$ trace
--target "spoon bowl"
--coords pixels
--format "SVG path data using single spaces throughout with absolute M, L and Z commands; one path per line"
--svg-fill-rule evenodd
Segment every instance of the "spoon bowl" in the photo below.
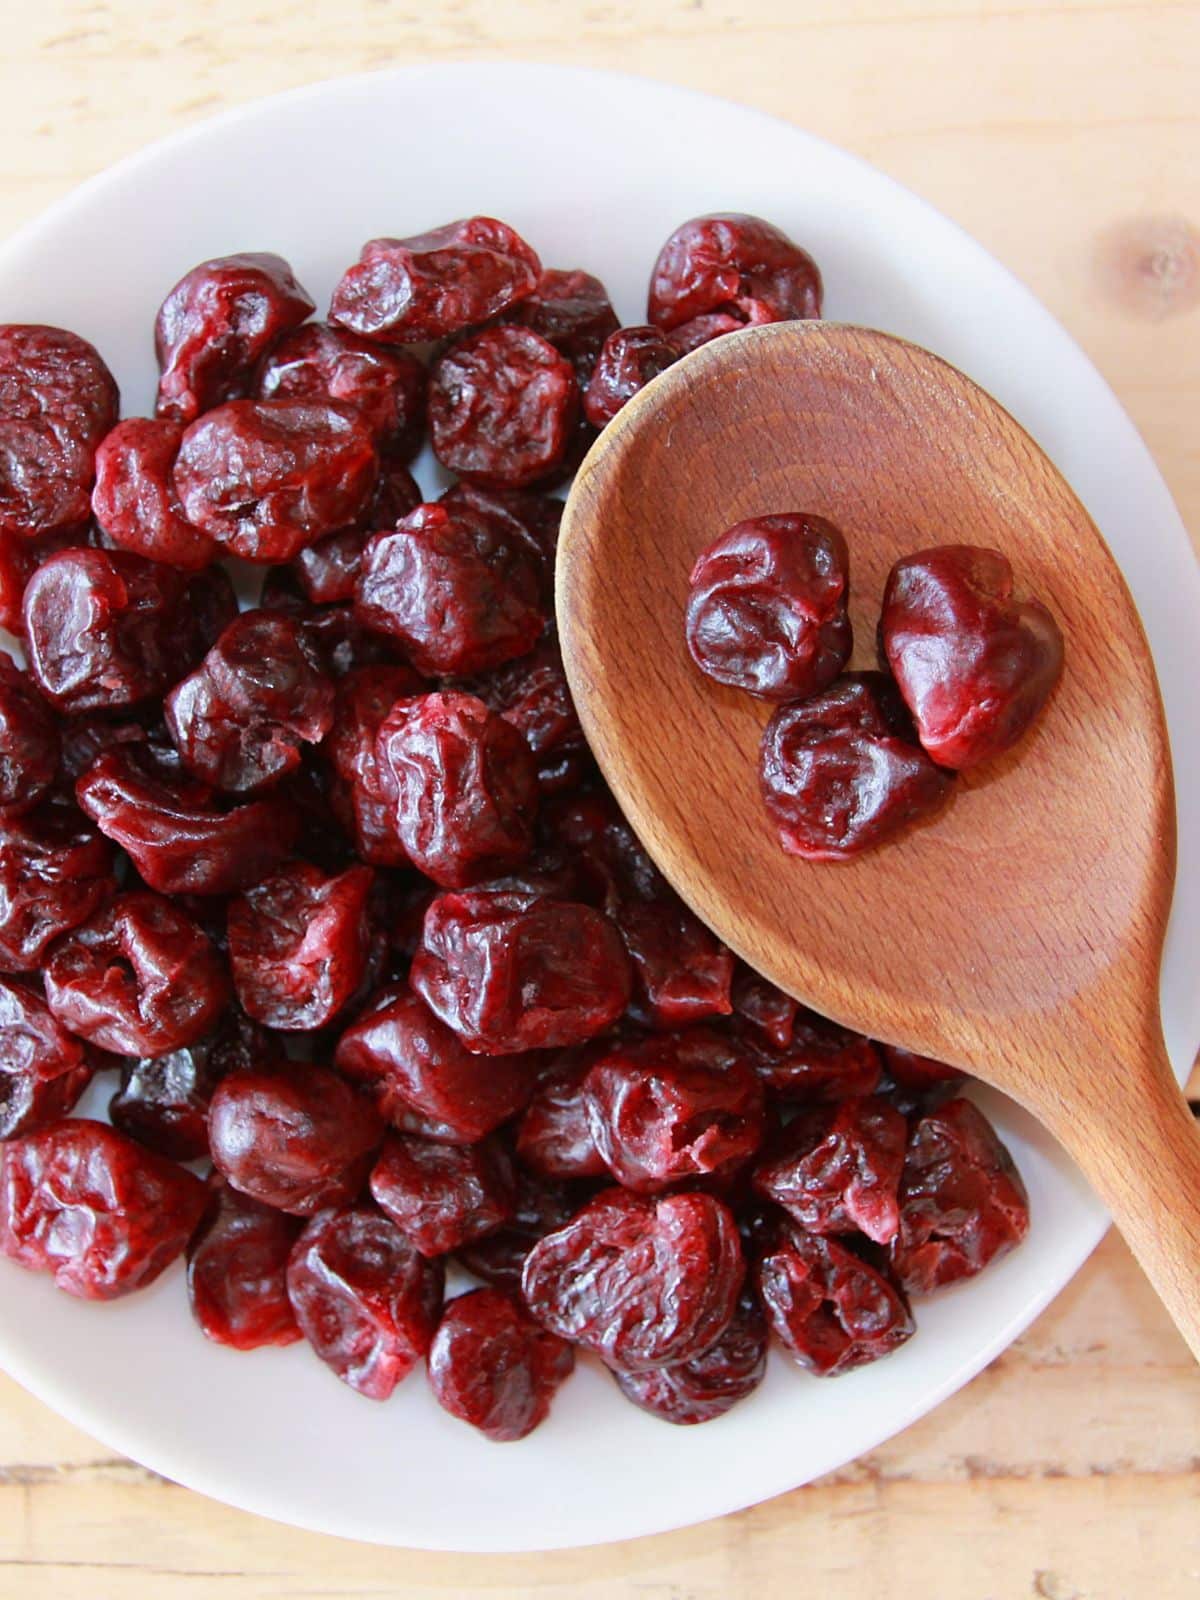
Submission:
M 851 1028 L 962 1067 L 1020 1100 L 1068 1147 L 1116 1216 L 1198 1354 L 1200 1337 L 1200 1143 L 1164 1052 L 1158 1015 L 1158 973 L 1174 871 L 1174 804 L 1165 721 L 1149 648 L 1123 577 L 1080 501 L 1034 441 L 989 395 L 935 355 L 880 332 L 818 321 L 754 327 L 706 345 L 656 379 L 623 409 L 584 461 L 566 506 L 559 552 L 557 606 L 564 661 L 584 729 L 609 786 L 658 865 L 691 908 L 757 970 L 814 1009 Z M 886 576 L 898 556 L 945 542 L 992 546 L 1012 560 L 1018 589 L 1044 600 L 1062 627 L 1066 649 L 1064 677 L 1033 731 L 1004 759 L 963 775 L 948 809 L 889 845 L 842 863 L 811 863 L 783 854 L 758 792 L 758 745 L 770 708 L 711 682 L 692 664 L 682 625 L 692 562 L 716 535 L 738 520 L 779 511 L 817 512 L 841 527 L 850 549 L 854 666 L 875 666 L 875 633 Z

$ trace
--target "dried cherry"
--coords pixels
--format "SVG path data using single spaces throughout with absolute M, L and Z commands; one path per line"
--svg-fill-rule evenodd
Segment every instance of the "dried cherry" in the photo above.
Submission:
M 433 1392 L 443 1408 L 496 1442 L 516 1441 L 530 1434 L 547 1417 L 554 1394 L 575 1368 L 572 1346 L 533 1320 L 517 1296 L 490 1286 L 454 1298 L 446 1307 L 429 1352 L 428 1373 Z
M 762 1042 L 783 1052 L 791 1042 L 797 1015 L 800 1010 L 799 1003 L 745 964 L 738 962 L 731 986 L 731 999 L 735 1014 L 751 1026 Z
M 292 618 L 264 610 L 245 611 L 227 626 L 195 672 L 172 689 L 163 705 L 168 728 L 186 767 L 204 782 L 230 793 L 258 793 L 298 769 L 304 744 L 320 743 L 333 723 L 334 688 Z
M 613 1025 L 624 1009 L 630 994 L 629 964 L 615 927 L 601 912 L 580 904 L 521 893 L 443 893 L 430 905 L 411 971 L 412 987 L 471 1050 L 498 1056 L 528 1049 L 560 1048 L 583 1042 Z
M 45 968 L 46 1000 L 59 1021 L 72 1032 L 113 1053 L 138 1056 L 160 1055 L 200 1040 L 215 1024 L 229 997 L 228 977 L 216 949 L 194 921 L 163 896 L 133 889 L 122 894 L 60 940 L 50 953 Z
M 384 1400 L 429 1350 L 441 1310 L 443 1287 L 442 1264 L 425 1260 L 395 1224 L 369 1205 L 328 1212 L 313 1219 L 295 1243 L 287 1269 L 288 1293 L 298 1322 L 314 1351 L 344 1383 L 369 1399 Z
M 637 1406 L 664 1420 L 679 1425 L 693 1425 L 716 1419 L 759 1387 L 766 1373 L 767 1330 L 762 1311 L 752 1293 L 745 1291 L 729 1324 L 715 1344 L 698 1356 L 679 1364 L 634 1372 L 614 1371 L 614 1377 L 622 1393 Z
M 887 1355 L 911 1337 L 916 1328 L 904 1297 L 887 1278 L 837 1240 L 804 1232 L 790 1223 L 783 1226 L 758 1262 L 757 1287 L 772 1331 L 797 1362 L 818 1376 L 834 1378 Z
M 674 341 L 659 328 L 650 326 L 623 327 L 609 335 L 599 353 L 583 396 L 583 411 L 588 422 L 601 429 L 611 421 L 632 396 L 679 359 L 681 354 Z
M 0 1139 L 10 1139 L 65 1115 L 74 1106 L 91 1080 L 96 1064 L 96 1056 L 58 1022 L 38 991 L 30 985 L 0 977 Z
M 716 1343 L 732 1320 L 746 1272 L 736 1224 L 726 1205 L 708 1194 L 684 1193 L 655 1198 L 610 1188 L 591 1200 L 566 1227 L 545 1237 L 528 1253 L 522 1279 L 523 1296 L 533 1316 L 552 1332 L 592 1350 L 613 1366 L 629 1372 L 671 1365 L 698 1357 Z
M 407 460 L 417 453 L 422 440 L 426 392 L 426 372 L 420 361 L 407 351 L 385 349 L 339 327 L 321 323 L 309 323 L 285 335 L 270 350 L 258 369 L 253 386 L 254 399 L 330 402 L 354 407 L 366 422 L 381 453 Z
M 105 437 L 96 454 L 96 480 L 92 495 L 92 510 L 111 545 L 183 570 L 201 570 L 210 564 L 219 551 L 211 536 L 192 526 L 183 514 L 173 480 L 174 465 L 184 433 L 183 423 L 159 419 L 131 418 L 118 423 Z
M 478 215 L 405 239 L 379 238 L 365 244 L 358 263 L 347 270 L 333 292 L 330 320 L 370 340 L 388 344 L 407 344 L 443 338 L 505 311 L 536 290 L 541 270 L 537 255 L 514 230 L 498 220 Z
M 284 1058 L 282 1047 L 272 1034 L 247 1018 L 238 1008 L 228 1007 L 213 1032 L 190 1044 L 157 1056 L 128 1060 L 122 1071 L 120 1086 L 109 1102 L 109 1115 L 114 1126 L 157 1152 L 176 1160 L 189 1161 L 206 1157 L 209 1152 L 207 1121 L 212 1096 L 218 1083 L 231 1072 L 281 1064 Z
M 384 1127 L 374 1107 L 332 1071 L 309 1062 L 291 1061 L 251 1066 L 226 1074 L 213 1091 L 209 1112 L 209 1143 L 215 1167 L 235 1189 L 279 1210 L 308 1216 L 326 1207 L 351 1203 L 362 1190 Z
M 1010 1155 L 983 1113 L 960 1097 L 922 1115 L 910 1135 L 900 1194 L 900 1232 L 891 1244 L 891 1265 L 908 1292 L 926 1292 L 974 1275 L 1018 1244 L 1028 1230 L 1029 1214 L 1027 1193 Z
M 899 1088 L 919 1094 L 951 1087 L 961 1082 L 964 1076 L 961 1070 L 942 1062 L 893 1045 L 879 1044 L 888 1075 Z
M 566 758 L 586 756 L 587 747 L 571 696 L 556 638 L 549 631 L 531 652 L 461 685 L 522 733 L 537 762 L 539 785 L 550 793 L 563 785 L 565 775 L 577 770 Z
M 620 900 L 612 913 L 632 961 L 637 992 L 635 1004 L 650 1027 L 668 1030 L 732 1012 L 731 987 L 734 963 L 732 954 L 665 885 L 654 899 L 627 898 Z
M 172 477 L 185 518 L 233 555 L 257 563 L 284 562 L 318 539 L 353 524 L 367 506 L 378 481 L 378 460 L 370 429 L 354 409 L 321 402 L 233 400 L 202 416 L 185 430 Z
M 26 539 L 78 529 L 88 520 L 96 446 L 117 420 L 118 393 L 115 381 L 93 345 L 73 333 L 46 325 L 0 324 L 0 534 Z
M 542 590 L 548 606 L 552 605 L 555 562 L 564 502 L 548 495 L 526 490 L 486 488 L 464 481 L 445 491 L 437 502 L 453 511 L 466 510 L 492 521 L 506 541 L 526 548 L 538 564 L 542 579 Z
M 81 1298 L 106 1300 L 129 1294 L 151 1283 L 184 1249 L 206 1207 L 209 1191 L 199 1178 L 141 1146 L 105 1124 L 85 1119 L 66 1119 L 0 1145 L 0 1252 L 29 1270 L 52 1273 L 57 1288 Z
M 522 488 L 552 476 L 563 464 L 574 435 L 579 412 L 579 387 L 572 364 L 548 342 L 526 327 L 505 325 L 467 336 L 450 346 L 435 362 L 430 374 L 428 420 L 433 451 L 442 465 L 462 477 L 487 487 Z
M 548 1183 L 517 1166 L 515 1170 L 516 1194 L 514 1215 L 497 1229 L 460 1247 L 456 1253 L 461 1265 L 487 1283 L 519 1292 L 524 1262 L 535 1242 L 568 1223 L 581 1203 L 580 1197 L 565 1185 Z
M 769 1047 L 759 1038 L 744 1035 L 755 1069 L 766 1087 L 777 1099 L 787 1103 L 825 1102 L 872 1094 L 879 1084 L 882 1070 L 879 1052 L 873 1042 L 802 1007 L 794 1015 L 788 1044 L 783 1047 Z
M 679 226 L 665 242 L 653 269 L 648 300 L 648 321 L 668 331 L 694 318 L 712 313 L 730 314 L 749 324 L 820 317 L 822 297 L 821 277 L 813 259 L 780 230 L 757 216 L 729 213 L 697 217 Z
M 50 945 L 61 935 L 85 922 L 116 890 L 113 848 L 64 796 L 51 796 L 32 812 L 19 818 L 0 818 L 0 971 L 14 973 L 38 970 Z
M 208 1215 L 187 1250 L 187 1283 L 192 1314 L 207 1338 L 239 1350 L 292 1344 L 302 1337 L 287 1292 L 287 1268 L 290 1253 L 302 1226 L 302 1220 L 270 1208 L 221 1182 L 215 1188 Z
M 1064 649 L 1061 631 L 1048 609 L 1037 599 L 1016 600 L 1011 562 L 997 550 L 953 544 L 920 551 L 897 562 L 888 577 L 879 632 L 881 650 L 912 716 L 922 745 L 939 765 L 961 771 L 1000 754 L 1016 744 L 1039 714 L 1061 675 Z
M 343 1009 L 365 979 L 371 940 L 369 899 L 375 875 L 370 868 L 356 866 L 330 877 L 311 864 L 297 861 L 252 887 L 230 904 L 227 921 L 230 961 L 239 1001 L 250 1016 L 267 1026 L 287 1031 L 308 1030 L 324 1026 Z
M 785 852 L 810 860 L 845 859 L 883 842 L 914 821 L 929 817 L 943 806 L 950 795 L 954 776 L 936 765 L 910 734 L 893 685 L 879 673 L 847 673 L 824 692 L 799 704 L 780 706 L 764 729 L 760 755 L 760 780 L 765 806 Z
M 390 808 L 390 823 L 408 858 L 423 873 L 444 888 L 466 887 L 521 861 L 532 849 L 538 789 L 533 756 L 521 732 L 474 697 L 460 692 L 438 692 L 398 701 L 383 720 L 377 734 L 374 779 L 380 796 Z
M 859 1097 L 805 1111 L 791 1121 L 754 1170 L 754 1189 L 764 1198 L 782 1207 L 801 1227 L 814 1234 L 862 1233 L 878 1244 L 889 1244 L 899 1228 L 898 1190 L 905 1159 L 907 1127 L 904 1117 L 882 1099 Z
M 692 569 L 686 617 L 686 640 L 695 664 L 715 681 L 771 701 L 803 700 L 827 688 L 844 668 L 852 650 L 852 631 L 847 612 L 849 560 L 844 536 L 830 521 L 809 513 L 795 512 L 752 518 L 735 524 L 704 549 Z
M 146 744 L 128 743 L 99 756 L 75 786 L 79 807 L 95 821 L 101 832 L 128 853 L 142 878 L 151 888 L 168 895 L 227 895 L 251 887 L 281 862 L 298 836 L 299 819 L 293 807 L 277 796 L 219 811 L 207 786 L 179 771 L 171 772 L 167 763 Z
M 532 294 L 518 304 L 509 319 L 531 329 L 553 346 L 572 363 L 581 386 L 587 383 L 605 340 L 619 328 L 619 321 L 603 284 L 595 277 L 581 270 L 545 269 Z
M 394 530 L 377 533 L 365 547 L 354 610 L 363 624 L 399 642 L 415 669 L 427 675 L 477 673 L 526 653 L 537 641 L 545 625 L 538 566 L 527 543 L 514 540 L 494 519 L 461 507 L 427 503 L 400 521 Z
M 503 1146 L 493 1139 L 467 1146 L 441 1143 L 411 1135 L 391 1133 L 369 1177 L 374 1200 L 426 1257 L 441 1256 L 489 1233 L 513 1217 L 516 1203 L 515 1179 L 511 1161 Z
M 207 260 L 191 270 L 174 286 L 158 311 L 155 328 L 155 347 L 161 371 L 156 409 L 158 417 L 187 424 L 213 407 L 247 393 L 255 362 L 282 336 L 306 319 L 316 305 L 295 279 L 286 261 L 271 253 L 243 253 Z
M 604 1177 L 609 1170 L 592 1134 L 584 1085 L 591 1067 L 613 1048 L 608 1041 L 597 1041 L 580 1048 L 560 1053 L 518 1122 L 516 1149 L 519 1160 L 530 1170 L 550 1179 L 584 1179 Z
M 28 676 L 19 669 L 7 653 L 0 649 L 0 814 L 11 816 L 31 810 L 47 793 L 58 775 L 60 748 L 59 732 L 49 708 Z
M 482 1058 L 468 1051 L 456 1034 L 432 1013 L 424 1001 L 401 985 L 382 990 L 339 1039 L 334 1058 L 335 1068 L 373 1095 L 380 1111 L 395 1127 L 452 1143 L 474 1143 L 520 1111 L 533 1093 L 537 1068 L 529 1054 Z

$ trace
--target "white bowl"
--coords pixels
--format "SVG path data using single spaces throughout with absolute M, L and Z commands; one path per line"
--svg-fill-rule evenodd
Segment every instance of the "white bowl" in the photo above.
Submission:
M 744 108 L 647 81 L 547 66 L 456 65 L 411 68 L 317 85 L 239 110 L 157 146 L 87 184 L 0 250 L 0 318 L 61 323 L 94 341 L 118 375 L 127 414 L 149 410 L 153 396 L 152 320 L 164 292 L 197 260 L 234 250 L 267 249 L 283 253 L 321 304 L 366 237 L 406 233 L 480 210 L 510 220 L 552 265 L 583 266 L 603 277 L 624 320 L 642 321 L 647 274 L 661 240 L 685 217 L 720 208 L 762 213 L 811 249 L 824 271 L 830 317 L 877 326 L 937 350 L 989 389 L 1043 444 L 1079 492 L 1118 557 L 1145 619 L 1164 689 L 1175 754 L 1180 820 L 1179 879 L 1161 993 L 1169 1047 L 1181 1079 L 1200 1041 L 1200 992 L 1188 955 L 1200 946 L 1200 702 L 1195 692 L 1194 646 L 1200 579 L 1182 523 L 1146 449 L 1104 381 L 1049 314 L 977 244 L 919 200 L 857 160 L 800 131 Z M 1108 1219 L 1069 1163 L 1033 1121 L 990 1094 L 983 1098 L 1013 1150 L 1031 1192 L 1033 1223 L 1027 1243 L 980 1279 L 918 1306 L 919 1335 L 890 1359 L 833 1383 L 811 1379 L 777 1356 L 759 1392 L 719 1423 L 678 1430 L 637 1411 L 586 1361 L 557 1399 L 550 1421 L 522 1444 L 497 1448 L 438 1409 L 418 1372 L 383 1406 L 355 1397 L 301 1346 L 244 1355 L 206 1343 L 191 1321 L 178 1266 L 142 1296 L 103 1307 L 59 1296 L 47 1280 L 1 1264 L 0 1364 L 76 1424 L 161 1473 L 233 1504 L 298 1525 L 380 1543 L 448 1550 L 524 1550 L 634 1537 L 713 1517 L 790 1489 L 867 1451 L 930 1409 L 999 1353 L 1067 1282 L 1101 1237 Z M 1097 1063 L 1097 1096 L 1120 1061 Z

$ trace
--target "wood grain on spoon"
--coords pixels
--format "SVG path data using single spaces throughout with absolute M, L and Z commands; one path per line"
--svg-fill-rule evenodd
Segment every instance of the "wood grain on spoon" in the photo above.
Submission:
M 850 1027 L 964 1067 L 1032 1109 L 1076 1158 L 1114 1215 L 1198 1357 L 1200 1353 L 1200 1139 L 1164 1052 L 1158 1008 L 1159 963 L 1174 871 L 1174 803 L 1165 722 L 1147 641 L 1120 572 L 1082 505 L 1037 445 L 991 397 L 937 357 L 882 333 L 818 322 L 773 324 L 714 341 L 665 373 L 624 408 L 583 463 L 568 501 L 559 549 L 557 605 L 564 659 L 582 722 L 605 777 L 642 840 L 685 901 L 752 966 L 815 1009 Z M 782 853 L 759 800 L 756 752 L 769 709 L 700 675 L 687 654 L 682 621 L 693 559 L 717 533 L 740 519 L 789 509 L 816 512 L 840 525 L 849 543 L 856 666 L 875 666 L 875 630 L 885 578 L 897 556 L 942 542 L 993 546 L 1012 560 L 1019 590 L 1041 597 L 1058 618 L 1067 643 L 1064 678 L 1035 728 L 1008 757 L 964 776 L 947 811 L 894 843 L 846 863 L 807 863 Z

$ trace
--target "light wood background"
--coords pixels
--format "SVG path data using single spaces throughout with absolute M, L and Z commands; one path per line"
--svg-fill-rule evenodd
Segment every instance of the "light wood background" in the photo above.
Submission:
M 82 179 L 150 140 L 236 102 L 329 75 L 418 59 L 518 57 L 608 66 L 707 88 L 794 120 L 866 157 L 946 210 L 1025 279 L 1089 351 L 1146 434 L 1195 536 L 1200 518 L 1200 5 L 1171 0 L 535 0 L 0 0 L 0 233 L 10 231 Z M 244 1600 L 477 1597 L 493 1600 L 825 1600 L 1177 1600 L 1200 1595 L 1200 1376 L 1120 1242 L 1111 1236 L 1064 1294 L 998 1362 L 937 1412 L 834 1478 L 715 1524 L 614 1548 L 531 1557 L 463 1558 L 385 1551 L 297 1533 L 221 1507 L 117 1458 L 0 1378 L 0 1600 Z

